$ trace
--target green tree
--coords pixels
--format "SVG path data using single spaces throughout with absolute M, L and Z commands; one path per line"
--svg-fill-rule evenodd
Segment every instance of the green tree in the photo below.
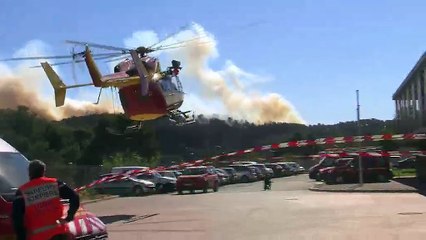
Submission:
M 103 164 L 104 168 L 109 169 L 113 167 L 120 166 L 146 166 L 150 167 L 155 166 L 157 162 L 153 162 L 153 160 L 144 158 L 138 154 L 134 152 L 119 152 L 121 153 L 116 153 L 110 156 L 103 159 Z

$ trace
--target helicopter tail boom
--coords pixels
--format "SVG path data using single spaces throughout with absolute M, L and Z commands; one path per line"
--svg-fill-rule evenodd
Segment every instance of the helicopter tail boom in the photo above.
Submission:
M 72 86 L 66 86 L 59 76 L 53 69 L 50 64 L 46 62 L 42 62 L 41 65 L 45 72 L 50 82 L 54 89 L 55 97 L 55 101 L 56 107 L 59 107 L 64 105 L 66 93 L 66 89 L 71 88 L 75 88 L 93 85 L 92 83 L 84 84 L 70 85 Z

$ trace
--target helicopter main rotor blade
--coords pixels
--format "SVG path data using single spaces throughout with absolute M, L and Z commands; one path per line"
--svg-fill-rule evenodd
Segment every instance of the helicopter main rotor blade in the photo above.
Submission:
M 190 24 L 187 24 L 179 28 L 178 30 L 171 34 L 165 37 L 156 43 L 155 43 L 147 48 L 149 48 L 149 49 L 153 48 L 163 42 L 164 42 L 169 39 L 175 36 L 185 29 L 190 29 L 188 28 L 194 24 L 192 23 L 188 23 Z
M 70 40 L 66 40 L 65 42 L 70 44 L 74 44 L 79 45 L 92 47 L 109 50 L 118 51 L 122 51 L 122 53 L 126 53 L 131 50 L 130 49 L 118 47 L 106 45 L 94 43 L 88 42 L 83 42 Z
M 54 59 L 74 59 L 77 57 L 82 57 L 84 53 L 85 52 L 80 52 L 82 53 L 76 53 L 72 55 L 68 55 L 48 56 L 42 56 L 26 57 L 8 58 L 4 59 L 0 59 L 0 61 L 14 61 L 31 60 L 35 60 Z M 123 54 L 124 53 L 118 52 L 120 53 L 106 53 L 94 54 L 91 56 L 95 57 L 110 56 L 115 56 Z
M 116 61 L 123 60 L 127 58 L 129 58 L 130 60 L 131 56 L 126 54 L 127 55 L 119 56 L 115 57 L 110 59 L 106 61 L 105 62 L 107 63 Z
M 157 51 L 161 51 L 173 49 L 182 48 L 190 46 L 200 46 L 209 44 L 213 44 L 213 42 L 211 41 L 205 41 L 207 42 L 202 42 L 194 44 L 187 44 L 174 46 L 168 47 L 164 47 L 160 49 L 156 50 Z
M 50 59 L 71 59 L 74 57 L 71 55 L 62 55 L 58 56 L 44 56 L 26 57 L 8 58 L 4 59 L 0 59 L 0 61 L 12 61 L 29 60 L 33 60 Z
M 151 48 L 151 49 L 155 51 L 162 50 L 164 48 L 166 48 L 180 45 L 185 44 L 199 40 L 207 37 L 207 35 L 202 35 L 195 37 L 191 39 L 180 41 L 164 45 L 161 45 L 157 47 Z
M 113 57 L 117 57 L 122 55 L 121 53 L 117 53 L 115 54 L 110 54 L 101 55 L 99 54 L 94 56 L 98 56 L 93 58 L 95 59 L 93 60 L 98 60 L 107 59 Z M 58 62 L 50 64 L 52 66 L 65 65 L 69 64 L 85 62 L 85 60 L 83 59 L 78 59 L 80 60 L 68 61 L 62 62 Z M 29 68 L 39 68 L 42 66 L 36 65 L 38 66 L 33 66 Z

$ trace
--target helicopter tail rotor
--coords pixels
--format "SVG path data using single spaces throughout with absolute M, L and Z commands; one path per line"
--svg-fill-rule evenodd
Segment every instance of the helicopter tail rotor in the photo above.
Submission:
M 46 62 L 42 62 L 41 65 L 47 76 L 53 88 L 54 88 L 55 100 L 56 107 L 59 107 L 64 105 L 66 94 L 66 89 L 71 88 L 75 88 L 93 85 L 93 83 L 79 84 L 74 85 L 66 86 L 57 73 L 55 72 L 50 64 Z
M 57 74 L 53 69 L 47 62 L 40 63 L 44 70 L 54 89 L 56 107 L 63 106 L 65 101 L 66 91 L 66 86 Z

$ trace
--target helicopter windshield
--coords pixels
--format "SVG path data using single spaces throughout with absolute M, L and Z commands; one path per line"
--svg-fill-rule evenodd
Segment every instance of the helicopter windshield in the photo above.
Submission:
M 181 91 L 180 82 L 177 76 L 167 76 L 160 80 L 160 84 L 163 91 L 166 92 L 172 92 Z
M 180 82 L 178 76 L 174 76 L 172 77 L 171 78 L 172 86 L 172 90 L 179 91 L 181 91 L 180 87 L 178 86 L 180 86 Z

